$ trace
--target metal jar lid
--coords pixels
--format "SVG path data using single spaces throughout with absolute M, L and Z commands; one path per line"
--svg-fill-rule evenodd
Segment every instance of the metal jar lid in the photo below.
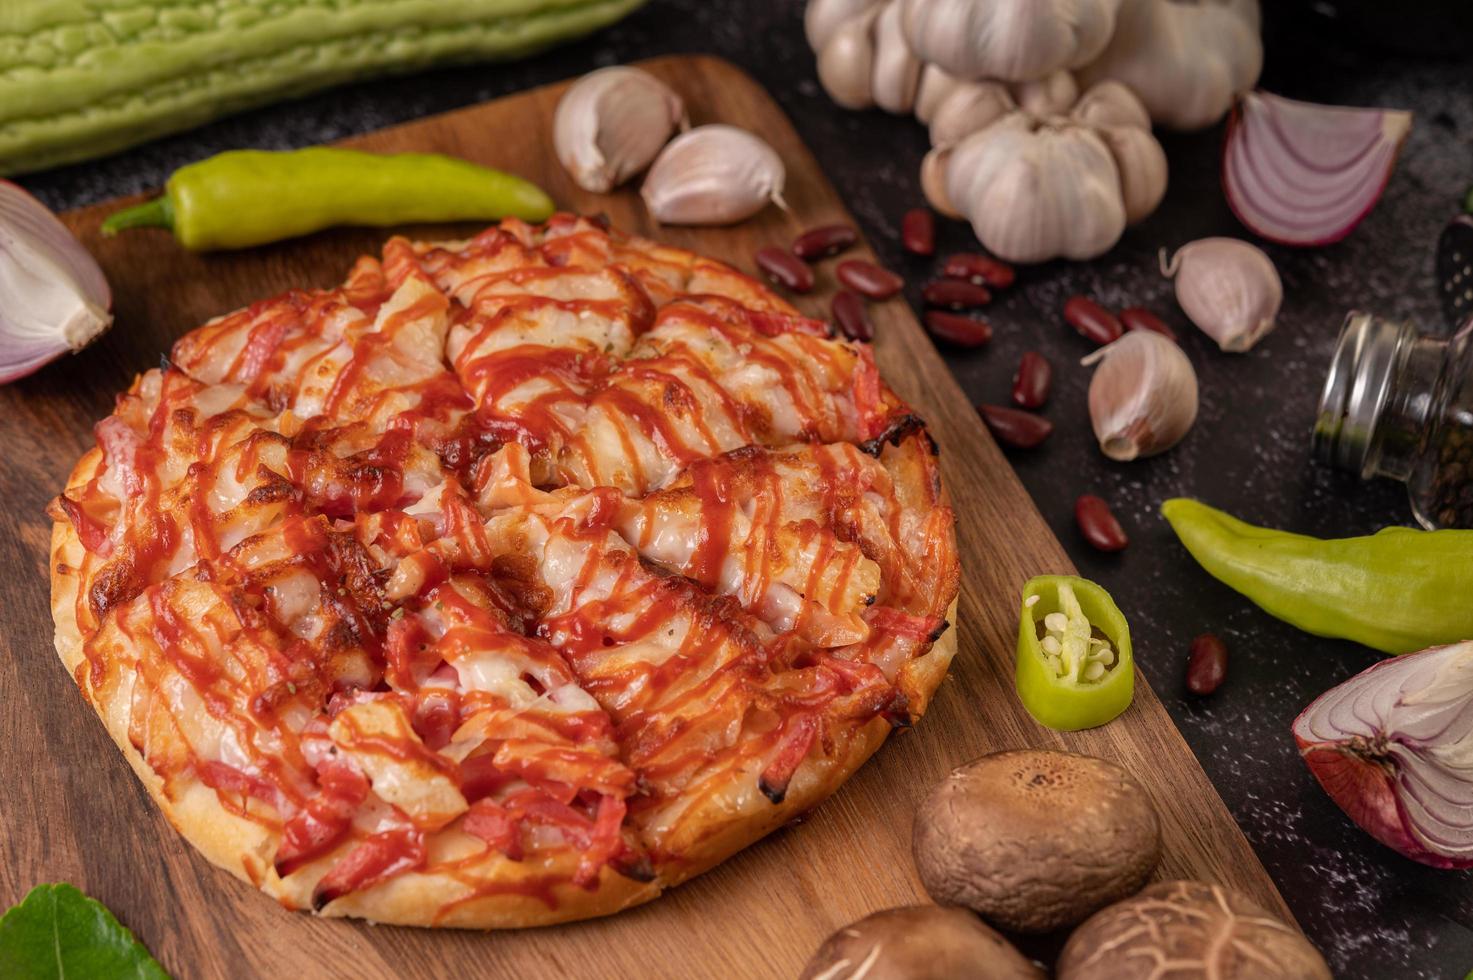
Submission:
M 1311 442 L 1312 453 L 1317 461 L 1369 477 L 1374 469 L 1373 436 L 1389 398 L 1406 345 L 1417 336 L 1411 324 L 1390 322 L 1366 313 L 1352 312 L 1347 318 L 1341 332 L 1322 393 Z

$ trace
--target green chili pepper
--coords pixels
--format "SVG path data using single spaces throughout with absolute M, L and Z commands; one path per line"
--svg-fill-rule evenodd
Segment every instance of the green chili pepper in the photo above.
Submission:
M 1315 635 L 1353 640 L 1387 653 L 1403 653 L 1473 638 L 1473 530 L 1424 531 L 1393 526 L 1370 536 L 1326 540 L 1253 526 L 1193 499 L 1172 499 L 1161 510 L 1182 542 L 1204 569 L 1272 615 Z
M 246 150 L 226 152 L 179 169 L 168 180 L 164 196 L 111 215 L 101 227 L 105 235 L 136 227 L 170 227 L 184 247 L 193 250 L 242 248 L 302 235 L 337 225 L 382 226 L 410 223 L 497 219 L 512 216 L 531 221 L 545 220 L 555 207 L 544 191 L 524 179 L 447 156 L 424 154 L 379 155 L 344 149 L 316 147 L 286 152 Z
M 1017 650 L 1016 683 L 1021 702 L 1040 723 L 1057 730 L 1072 731 L 1104 725 L 1124 711 L 1133 698 L 1134 675 L 1132 649 L 1127 621 L 1106 591 L 1090 580 L 1069 576 L 1041 576 L 1030 580 L 1024 588 Z

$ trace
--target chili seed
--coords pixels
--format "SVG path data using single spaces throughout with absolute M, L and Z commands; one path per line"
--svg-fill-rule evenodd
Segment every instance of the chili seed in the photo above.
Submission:
M 1020 407 L 1028 409 L 1039 409 L 1046 403 L 1051 389 L 1052 371 L 1051 364 L 1040 353 L 1029 351 L 1022 356 L 1018 369 L 1013 378 L 1012 399 Z
M 905 282 L 896 274 L 870 262 L 859 260 L 845 260 L 836 266 L 836 276 L 841 283 L 870 300 L 886 300 L 898 294 Z
M 1169 326 L 1151 311 L 1141 307 L 1130 307 L 1120 311 L 1118 318 L 1124 328 L 1129 331 L 1143 330 L 1160 334 L 1175 342 L 1179 341 L 1177 335 Z
M 1076 522 L 1085 539 L 1096 549 L 1106 552 L 1119 552 L 1128 545 L 1128 537 L 1106 501 L 1097 496 L 1086 494 L 1077 499 L 1075 507 Z
M 910 253 L 921 256 L 932 256 L 935 251 L 935 216 L 928 208 L 916 208 L 906 212 L 902 219 L 901 234 L 902 245 Z
M 1124 329 L 1120 321 L 1097 303 L 1087 297 L 1075 295 L 1067 303 L 1064 310 L 1064 319 L 1079 333 L 1096 344 L 1103 345 L 1110 343 L 1122 336 Z
M 1202 696 L 1209 695 L 1216 691 L 1225 679 L 1228 660 L 1227 648 L 1220 638 L 1209 632 L 1196 637 L 1191 643 L 1186 675 L 1186 686 L 1191 693 Z
M 1016 276 L 1013 267 L 989 256 L 973 253 L 958 253 L 945 259 L 941 274 L 947 278 L 965 280 L 1001 289 L 1009 287 L 1014 283 Z
M 1041 416 L 1009 407 L 984 404 L 976 407 L 996 440 L 1012 448 L 1031 449 L 1042 443 L 1053 431 L 1052 423 Z
M 957 310 L 988 305 L 992 300 L 992 293 L 984 286 L 959 279 L 943 279 L 930 281 L 923 287 L 923 300 L 928 305 Z
M 796 238 L 792 246 L 792 251 L 802 260 L 811 262 L 838 254 L 855 244 L 859 238 L 857 232 L 853 227 L 845 225 L 830 225 L 815 228 L 805 231 Z
M 809 293 L 814 285 L 814 275 L 812 269 L 788 250 L 774 246 L 766 246 L 757 251 L 754 258 L 756 265 L 770 280 L 796 293 Z
M 932 310 L 925 313 L 924 321 L 927 329 L 935 337 L 956 346 L 972 348 L 982 346 L 992 339 L 992 328 L 988 322 L 958 314 Z
M 859 295 L 848 290 L 839 290 L 833 298 L 831 309 L 832 318 L 844 335 L 850 339 L 867 342 L 873 339 L 874 329 L 863 300 Z

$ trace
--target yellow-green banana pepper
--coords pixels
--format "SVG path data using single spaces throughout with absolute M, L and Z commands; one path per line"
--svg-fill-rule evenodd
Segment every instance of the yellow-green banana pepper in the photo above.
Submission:
M 169 227 L 183 246 L 192 250 L 244 248 L 342 225 L 373 226 L 518 217 L 532 222 L 547 219 L 555 205 L 541 189 L 526 180 L 456 158 L 431 154 L 380 155 L 325 146 L 284 152 L 248 150 L 230 151 L 181 168 L 168 179 L 164 196 L 111 215 L 103 224 L 104 235 L 135 227 Z
M 1394 655 L 1473 638 L 1473 530 L 1425 531 L 1392 526 L 1370 536 L 1327 540 L 1254 526 L 1192 499 L 1171 499 L 1163 505 L 1162 512 L 1186 548 L 1209 573 L 1273 615 L 1305 631 L 1322 636 L 1348 639 Z
M 1024 588 L 1017 650 L 1016 683 L 1021 702 L 1040 723 L 1057 730 L 1072 731 L 1104 725 L 1124 711 L 1133 698 L 1134 670 L 1128 622 L 1105 590 L 1089 580 L 1071 576 L 1041 576 L 1030 580 Z

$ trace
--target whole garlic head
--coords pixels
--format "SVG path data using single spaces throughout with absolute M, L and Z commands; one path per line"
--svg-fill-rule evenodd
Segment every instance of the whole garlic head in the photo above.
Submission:
M 643 69 L 615 65 L 583 76 L 566 91 L 555 110 L 553 140 L 558 159 L 579 187 L 595 193 L 607 193 L 645 169 L 677 129 L 687 127 L 683 102 L 675 92 Z
M 994 78 L 1009 81 L 1029 81 L 1042 78 L 1060 69 L 1078 67 L 1095 58 L 1104 49 L 1114 29 L 1118 0 L 904 0 L 904 31 L 916 56 L 954 75 L 967 79 Z
M 1172 129 L 1188 131 L 1214 126 L 1227 112 L 1235 97 L 1254 88 L 1263 65 L 1259 0 L 1122 0 L 1113 37 L 1098 59 L 1080 69 L 1081 84 L 1090 85 L 1109 78 L 1124 82 L 1143 102 L 1155 122 Z
M 1085 365 L 1099 364 L 1091 381 L 1088 400 L 1092 424 L 1102 452 L 1113 460 L 1126 461 L 1158 454 L 1176 446 L 1192 427 L 1198 414 L 1199 396 L 1197 377 L 1189 359 L 1177 344 L 1162 335 L 1148 331 L 1132 331 L 1082 360 Z
M 640 192 L 651 215 L 660 223 L 680 225 L 724 225 L 742 221 L 773 203 L 785 208 L 782 193 L 785 183 L 785 168 L 779 155 L 765 142 L 748 131 L 729 125 L 704 125 L 688 131 L 670 142 L 653 162 Z
M 1116 243 L 1128 224 L 1148 216 L 1164 196 L 1167 174 L 1165 154 L 1150 133 L 1144 110 L 1125 87 L 1113 84 L 1088 91 L 1068 116 L 1037 116 L 1018 109 L 979 129 L 954 146 L 939 143 L 923 165 L 923 185 L 934 207 L 968 217 L 982 245 L 1001 258 L 1020 263 L 1039 262 L 1058 257 L 1089 259 L 1104 253 Z M 932 124 L 941 122 L 945 103 Z

